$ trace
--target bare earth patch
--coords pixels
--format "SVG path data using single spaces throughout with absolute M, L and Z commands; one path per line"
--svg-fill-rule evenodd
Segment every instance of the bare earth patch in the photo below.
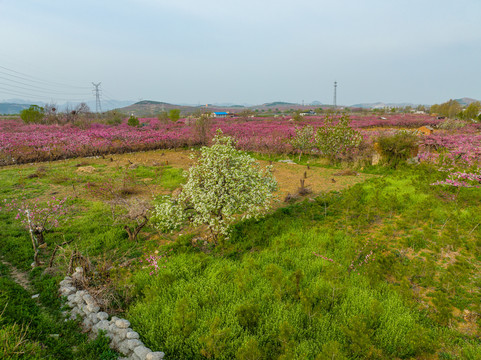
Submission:
M 278 190 L 276 194 L 281 201 L 289 194 L 296 194 L 299 188 L 301 179 L 305 180 L 303 185 L 311 191 L 309 196 L 314 197 L 322 192 L 338 191 L 364 181 L 376 175 L 358 173 L 351 170 L 343 170 L 341 177 L 339 169 L 332 169 L 314 166 L 308 167 L 303 165 L 289 164 L 278 162 L 273 162 L 273 173 L 278 183 Z M 82 165 L 79 169 L 84 168 L 95 169 L 94 166 L 103 166 L 102 171 L 94 171 L 98 174 L 103 173 L 107 174 L 111 171 L 121 168 L 126 169 L 139 166 L 156 167 L 169 166 L 186 170 L 192 165 L 193 161 L 190 157 L 192 150 L 155 150 L 153 151 L 107 155 L 103 157 L 79 158 L 60 161 L 50 162 L 47 168 L 51 166 L 64 165 L 75 167 L 77 176 L 81 176 L 76 165 Z M 67 187 L 50 184 L 51 192 L 45 196 L 86 196 L 82 185 Z M 154 193 L 159 194 L 171 193 L 157 186 L 150 186 L 151 178 L 137 179 L 145 184 L 139 187 L 140 196 L 150 196 Z M 26 168 L 37 168 L 38 164 L 11 166 L 19 169 Z M 259 161 L 262 167 L 269 165 L 268 161 Z
M 334 176 L 339 173 L 339 169 L 331 169 L 319 167 L 309 167 L 302 165 L 273 162 L 274 171 L 273 173 L 278 183 L 279 187 L 277 194 L 281 200 L 289 193 L 294 194 L 300 186 L 300 180 L 305 178 L 305 186 L 310 188 L 314 196 L 322 192 L 337 191 L 364 181 L 375 176 L 375 175 L 356 173 L 352 171 L 345 171 L 345 176 Z M 158 150 L 153 151 L 116 155 L 112 157 L 114 161 L 107 161 L 103 160 L 102 163 L 107 164 L 111 163 L 112 166 L 120 164 L 125 166 L 131 163 L 148 166 L 158 166 L 167 165 L 186 170 L 193 164 L 193 160 L 190 159 L 191 151 L 187 150 Z M 258 161 L 264 167 L 270 164 L 266 161 Z M 96 162 L 101 159 L 95 159 Z M 307 178 L 304 177 L 306 172 Z

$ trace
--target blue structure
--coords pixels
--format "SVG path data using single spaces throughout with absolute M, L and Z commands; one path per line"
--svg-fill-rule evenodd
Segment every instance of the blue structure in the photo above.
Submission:
M 218 118 L 224 118 L 228 116 L 228 113 L 226 112 L 214 112 L 213 115 L 213 117 Z

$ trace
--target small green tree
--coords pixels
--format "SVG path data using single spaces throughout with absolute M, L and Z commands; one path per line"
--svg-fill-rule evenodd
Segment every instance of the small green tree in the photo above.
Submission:
M 359 146 L 362 141 L 362 136 L 359 131 L 354 130 L 350 125 L 351 120 L 348 114 L 343 114 L 338 118 L 328 115 L 327 115 L 322 126 L 318 129 L 315 135 L 315 144 L 321 155 L 326 156 L 331 161 L 333 161 L 340 158 Z
M 41 123 L 44 118 L 44 108 L 37 105 L 32 105 L 27 109 L 25 109 L 20 112 L 20 116 L 22 120 L 26 123 Z
M 212 120 L 211 116 L 208 114 L 201 114 L 201 115 L 195 118 L 194 127 L 194 131 L 197 137 L 200 144 L 201 145 L 207 145 L 211 135 L 210 133 Z
M 299 162 L 301 159 L 302 154 L 311 151 L 314 145 L 313 140 L 314 133 L 314 129 L 311 125 L 307 125 L 302 127 L 295 127 L 295 131 L 296 133 L 294 137 L 289 140 L 289 142 L 293 147 L 294 149 L 299 151 Z
M 139 119 L 133 115 L 131 115 L 128 120 L 127 123 L 130 126 L 134 127 L 138 127 L 139 125 Z
M 304 116 L 302 115 L 301 114 L 302 111 L 299 110 L 295 111 L 292 115 L 292 120 L 297 121 L 302 121 L 304 120 Z
M 161 231 L 172 231 L 179 228 L 183 223 L 188 222 L 195 226 L 206 225 L 214 241 L 221 235 L 227 236 L 230 226 L 240 217 L 245 218 L 258 217 L 270 209 L 273 192 L 276 188 L 277 184 L 269 168 L 261 170 L 259 164 L 250 156 L 235 149 L 233 138 L 223 135 L 222 131 L 219 129 L 211 147 L 202 147 L 196 164 L 189 169 L 185 174 L 187 181 L 177 199 L 165 198 L 163 202 L 155 206 L 153 221 L 154 225 Z
M 180 113 L 181 113 L 180 109 L 171 109 L 168 114 L 168 117 L 174 122 L 178 121 L 180 117 Z
M 481 108 L 481 103 L 477 101 L 475 102 L 473 102 L 467 106 L 467 107 L 463 112 L 463 118 L 470 120 L 473 119 L 477 119 L 479 112 L 480 114 Z
M 430 111 L 431 113 L 435 113 L 439 115 L 447 117 L 452 118 L 456 117 L 461 112 L 462 108 L 459 102 L 451 99 L 451 100 L 441 104 L 435 104 L 430 107 Z

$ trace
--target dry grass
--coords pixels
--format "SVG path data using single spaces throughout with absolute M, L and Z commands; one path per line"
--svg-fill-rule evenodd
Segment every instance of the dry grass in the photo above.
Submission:
M 308 166 L 273 162 L 273 174 L 278 183 L 277 197 L 282 200 L 289 194 L 298 194 L 300 178 L 305 180 L 304 187 L 309 189 L 312 197 L 322 192 L 338 191 L 364 181 L 376 175 L 372 175 L 352 172 L 351 170 L 344 171 L 316 166 Z M 117 154 L 102 158 L 81 158 L 51 162 L 48 166 L 44 166 L 37 172 L 48 175 L 50 168 L 65 166 L 73 168 L 73 177 L 80 177 L 85 175 L 74 171 L 79 167 L 85 166 L 94 167 L 102 166 L 101 174 L 98 170 L 95 174 L 109 175 L 115 173 L 120 169 L 127 169 L 133 164 L 159 168 L 166 165 L 186 170 L 194 163 L 190 156 L 192 152 L 188 150 L 157 150 L 152 151 L 124 154 Z M 78 185 L 62 186 L 61 183 L 68 180 L 68 176 L 58 175 L 61 180 L 53 181 L 48 192 L 43 193 L 46 200 L 54 193 L 56 197 L 73 196 L 84 198 L 92 198 L 80 181 Z M 133 195 L 146 198 L 156 194 L 168 194 L 172 192 L 152 183 L 150 178 L 138 178 L 137 184 L 126 189 L 126 196 Z M 4 168 L 30 169 L 33 165 L 13 165 Z M 269 165 L 269 161 L 259 161 L 262 167 Z M 333 176 L 342 172 L 343 176 L 334 179 Z

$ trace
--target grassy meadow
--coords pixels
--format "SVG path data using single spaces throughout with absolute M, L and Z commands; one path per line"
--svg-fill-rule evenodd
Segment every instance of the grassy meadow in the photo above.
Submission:
M 108 348 L 108 339 L 101 336 L 89 342 L 76 324 L 61 319 L 62 302 L 57 295 L 57 284 L 65 275 L 73 252 L 81 253 L 90 276 L 89 290 L 100 298 L 103 309 L 127 318 L 149 348 L 165 352 L 167 359 L 481 359 L 480 323 L 481 207 L 481 189 L 430 185 L 446 177 L 432 165 L 368 166 L 346 173 L 304 155 L 299 164 L 279 164 L 280 156 L 253 155 L 274 166 L 274 176 L 279 178 L 278 201 L 270 214 L 259 220 L 246 220 L 235 225 L 230 237 L 215 245 L 202 239 L 202 230 L 186 229 L 178 233 L 163 235 L 148 223 L 135 241 L 130 240 L 124 228 L 128 221 L 112 206 L 115 199 L 150 199 L 154 196 L 173 193 L 185 180 L 181 173 L 189 167 L 188 151 L 166 150 L 1 167 L 0 172 L 0 199 L 36 199 L 46 201 L 53 196 L 67 199 L 68 212 L 64 221 L 45 236 L 47 246 L 40 251 L 41 266 L 31 270 L 33 251 L 28 233 L 12 212 L 0 211 L 0 273 L 0 358 L 113 359 L 119 355 Z M 287 193 L 294 194 L 304 176 L 311 193 L 288 202 L 283 201 Z M 163 262 L 156 271 L 147 262 L 148 256 L 157 256 Z

